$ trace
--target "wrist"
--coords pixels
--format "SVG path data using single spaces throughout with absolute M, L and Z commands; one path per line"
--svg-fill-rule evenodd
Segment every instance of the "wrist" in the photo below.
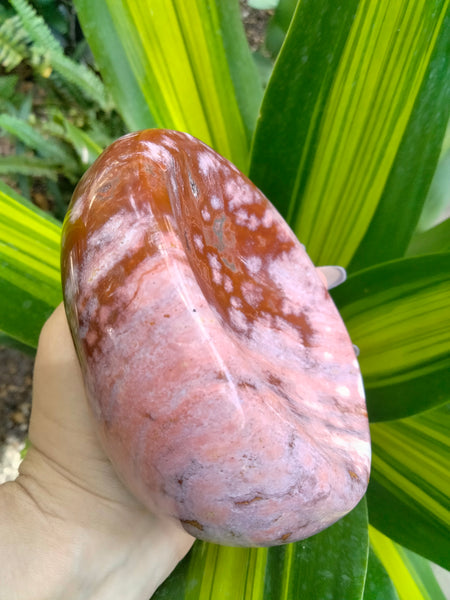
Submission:
M 159 519 L 150 514 L 130 497 L 128 506 L 124 507 L 122 503 L 87 491 L 58 471 L 57 465 L 49 464 L 47 459 L 31 448 L 20 470 L 20 476 L 16 481 L 0 486 L 0 578 L 2 582 L 0 600 L 109 600 L 116 597 L 125 600 L 147 600 L 189 548 L 192 539 L 170 521 Z

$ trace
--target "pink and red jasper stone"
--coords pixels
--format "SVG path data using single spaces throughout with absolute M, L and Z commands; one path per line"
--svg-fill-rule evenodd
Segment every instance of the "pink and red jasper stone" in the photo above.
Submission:
M 359 502 L 367 487 L 370 465 L 370 440 L 362 381 L 351 341 L 338 312 L 302 245 L 264 195 L 231 163 L 188 134 L 164 130 L 148 130 L 125 136 L 110 146 L 87 171 L 75 191 L 63 228 L 62 275 L 66 310 L 84 376 L 86 388 L 105 450 L 124 483 L 149 510 L 178 518 L 188 533 L 205 540 L 233 546 L 266 546 L 295 541 L 313 535 L 349 512 Z

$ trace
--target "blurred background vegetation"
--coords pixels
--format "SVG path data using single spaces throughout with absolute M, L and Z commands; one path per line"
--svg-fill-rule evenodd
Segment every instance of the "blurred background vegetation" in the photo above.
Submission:
M 49 210 L 59 219 L 63 218 L 76 182 L 105 146 L 126 132 L 125 126 L 95 69 L 94 60 L 81 30 L 72 1 L 66 0 L 35 0 L 28 5 L 37 11 L 24 10 L 19 14 L 8 2 L 2 0 L 0 7 L 0 123 L 1 132 L 0 157 L 0 177 L 41 208 Z

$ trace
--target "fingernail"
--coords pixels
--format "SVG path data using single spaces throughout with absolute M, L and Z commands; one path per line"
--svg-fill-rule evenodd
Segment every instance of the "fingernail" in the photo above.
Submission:
M 331 289 L 341 284 L 346 280 L 347 276 L 345 268 L 338 266 L 324 266 L 319 268 L 325 276 L 327 281 L 327 288 Z

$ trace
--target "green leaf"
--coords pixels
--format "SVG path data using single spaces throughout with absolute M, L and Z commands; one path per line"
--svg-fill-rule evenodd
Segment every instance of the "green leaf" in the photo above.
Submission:
M 322 600 L 326 598 L 347 599 L 359 599 L 363 597 L 364 583 L 368 557 L 368 538 L 366 502 L 364 498 L 353 511 L 334 525 L 313 537 L 298 543 L 271 549 L 269 553 L 264 600 L 296 600 L 300 598 L 311 600 Z
M 349 266 L 349 270 L 357 270 L 373 264 L 402 256 L 405 252 L 416 227 L 418 220 L 428 203 L 430 189 L 434 189 L 433 180 L 439 180 L 439 156 L 450 113 L 450 80 L 448 76 L 450 65 L 449 41 L 450 19 L 449 3 L 445 2 L 440 16 L 445 15 L 441 29 L 411 115 L 374 216 L 360 245 Z M 434 10 L 435 1 L 425 4 L 427 9 Z M 426 18 L 434 19 L 435 15 L 431 11 Z
M 395 419 L 413 414 L 443 403 L 449 398 L 450 384 L 450 313 L 448 306 L 450 294 L 450 278 L 449 273 L 450 253 L 439 253 L 388 262 L 357 273 L 332 292 L 353 341 L 360 349 L 359 361 L 365 384 L 370 421 Z
M 445 600 L 445 597 L 432 571 L 428 561 L 422 557 L 397 544 L 371 526 L 369 530 L 371 546 L 392 580 L 398 593 L 399 600 Z
M 44 62 L 57 72 L 67 81 L 75 85 L 89 98 L 95 100 L 106 112 L 112 108 L 110 100 L 107 96 L 103 83 L 97 75 L 83 63 L 78 63 L 68 57 L 64 54 L 61 46 L 50 30 L 44 20 L 26 0 L 9 0 L 19 16 L 23 28 L 34 45 L 30 49 L 37 59 Z
M 432 228 L 422 232 L 417 232 L 412 238 L 406 253 L 409 256 L 437 252 L 450 251 L 450 218 L 448 218 Z
M 18 156 L 0 156 L 0 175 L 5 174 L 14 174 L 29 175 L 39 177 L 46 177 L 53 180 L 57 179 L 58 173 L 64 173 L 71 181 L 75 181 L 72 173 L 66 171 L 65 166 L 62 161 L 59 160 L 23 155 Z
M 449 216 L 450 212 L 450 121 L 449 121 L 444 139 L 438 164 L 431 183 L 418 225 L 418 231 L 424 232 L 443 220 L 443 217 Z
M 86 132 L 72 124 L 69 120 L 63 118 L 63 123 L 66 134 L 66 138 L 74 147 L 82 164 L 86 166 L 91 165 L 104 149 L 96 143 Z
M 34 357 L 36 353 L 35 348 L 22 343 L 15 339 L 0 331 L 0 347 L 6 347 L 21 351 L 23 353 Z
M 372 446 L 373 450 L 372 473 L 367 495 L 370 523 L 377 529 L 397 542 L 447 569 L 450 567 L 450 504 L 448 480 L 448 466 L 450 462 L 450 443 L 448 433 L 450 425 L 450 404 L 409 418 L 387 423 L 379 423 L 371 425 Z
M 267 25 L 266 33 L 265 46 L 272 56 L 276 56 L 278 54 L 283 43 L 297 4 L 297 0 L 280 0 L 277 7 L 274 15 Z
M 296 600 L 301 597 L 310 600 L 323 600 L 327 598 L 346 598 L 354 600 L 362 598 L 367 561 L 368 545 L 367 512 L 364 499 L 351 513 L 324 531 L 304 541 L 271 548 L 231 548 L 197 541 L 189 554 L 178 566 L 171 577 L 160 587 L 154 596 L 154 600 L 172 600 L 176 598 L 182 600 Z
M 85 33 L 101 70 L 110 74 L 111 92 L 116 99 L 120 112 L 129 126 L 143 128 L 155 125 L 188 132 L 203 140 L 243 169 L 247 169 L 250 135 L 253 128 L 261 92 L 258 76 L 249 51 L 240 20 L 238 2 L 226 0 L 193 0 L 187 4 L 185 0 L 153 1 L 150 9 L 148 2 L 141 0 L 130 3 L 114 0 L 98 0 L 94 3 L 83 0 L 76 0 L 75 4 Z M 130 114 L 129 94 L 135 93 L 139 89 L 139 119 Z M 97 29 L 93 30 L 89 23 L 99 23 L 99 16 L 108 15 L 100 42 Z M 122 89 L 119 94 L 116 86 L 121 85 L 121 75 L 125 70 L 129 73 L 124 80 L 130 82 L 130 72 L 135 80 L 128 89 Z M 113 46 L 114 57 L 120 53 L 120 60 L 113 64 L 105 54 Z M 143 108 L 142 97 L 149 108 L 149 113 Z M 105 46 L 99 53 L 99 42 Z
M 40 331 L 45 321 L 62 298 L 59 269 L 60 226 L 43 214 L 35 207 L 31 208 L 25 199 L 16 200 L 17 195 L 4 184 L 0 182 L 0 329 L 8 335 L 31 347 L 36 347 Z
M 247 4 L 252 8 L 259 10 L 269 10 L 274 9 L 278 6 L 279 0 L 248 0 Z
M 2 75 L 0 78 L 0 98 L 5 100 L 11 98 L 14 94 L 15 90 L 18 80 L 18 75 Z M 1 63 L 1 57 L 0 60 Z
M 399 600 L 399 597 L 395 589 L 395 587 L 380 559 L 376 555 L 371 545 L 369 551 L 369 556 L 363 600 Z
M 388 258 L 402 255 L 417 221 L 438 156 L 448 117 L 450 86 L 445 85 L 448 54 L 445 49 L 449 0 L 400 0 L 394 4 L 375 0 L 343 0 L 331 3 L 327 0 L 302 0 L 298 6 L 264 98 L 253 147 L 250 176 L 287 218 L 316 264 L 350 264 L 364 238 L 364 250 L 358 251 L 358 266 L 370 264 L 389 254 Z M 373 254 L 374 239 L 390 241 L 375 247 L 380 255 Z
M 154 127 L 156 124 L 139 83 L 132 69 L 124 49 L 127 38 L 123 43 L 115 26 L 107 4 L 105 0 L 73 0 L 75 5 L 82 28 L 101 73 L 106 86 L 114 100 L 117 108 L 130 131 Z M 99 23 L 101 23 L 101 35 L 99 35 Z
M 5 114 L 0 116 L 0 127 L 23 142 L 27 147 L 36 151 L 43 157 L 56 161 L 64 165 L 65 172 L 76 171 L 77 165 L 75 160 L 59 142 L 54 139 L 49 139 L 40 133 L 37 128 L 29 123 L 25 120 L 11 115 Z

